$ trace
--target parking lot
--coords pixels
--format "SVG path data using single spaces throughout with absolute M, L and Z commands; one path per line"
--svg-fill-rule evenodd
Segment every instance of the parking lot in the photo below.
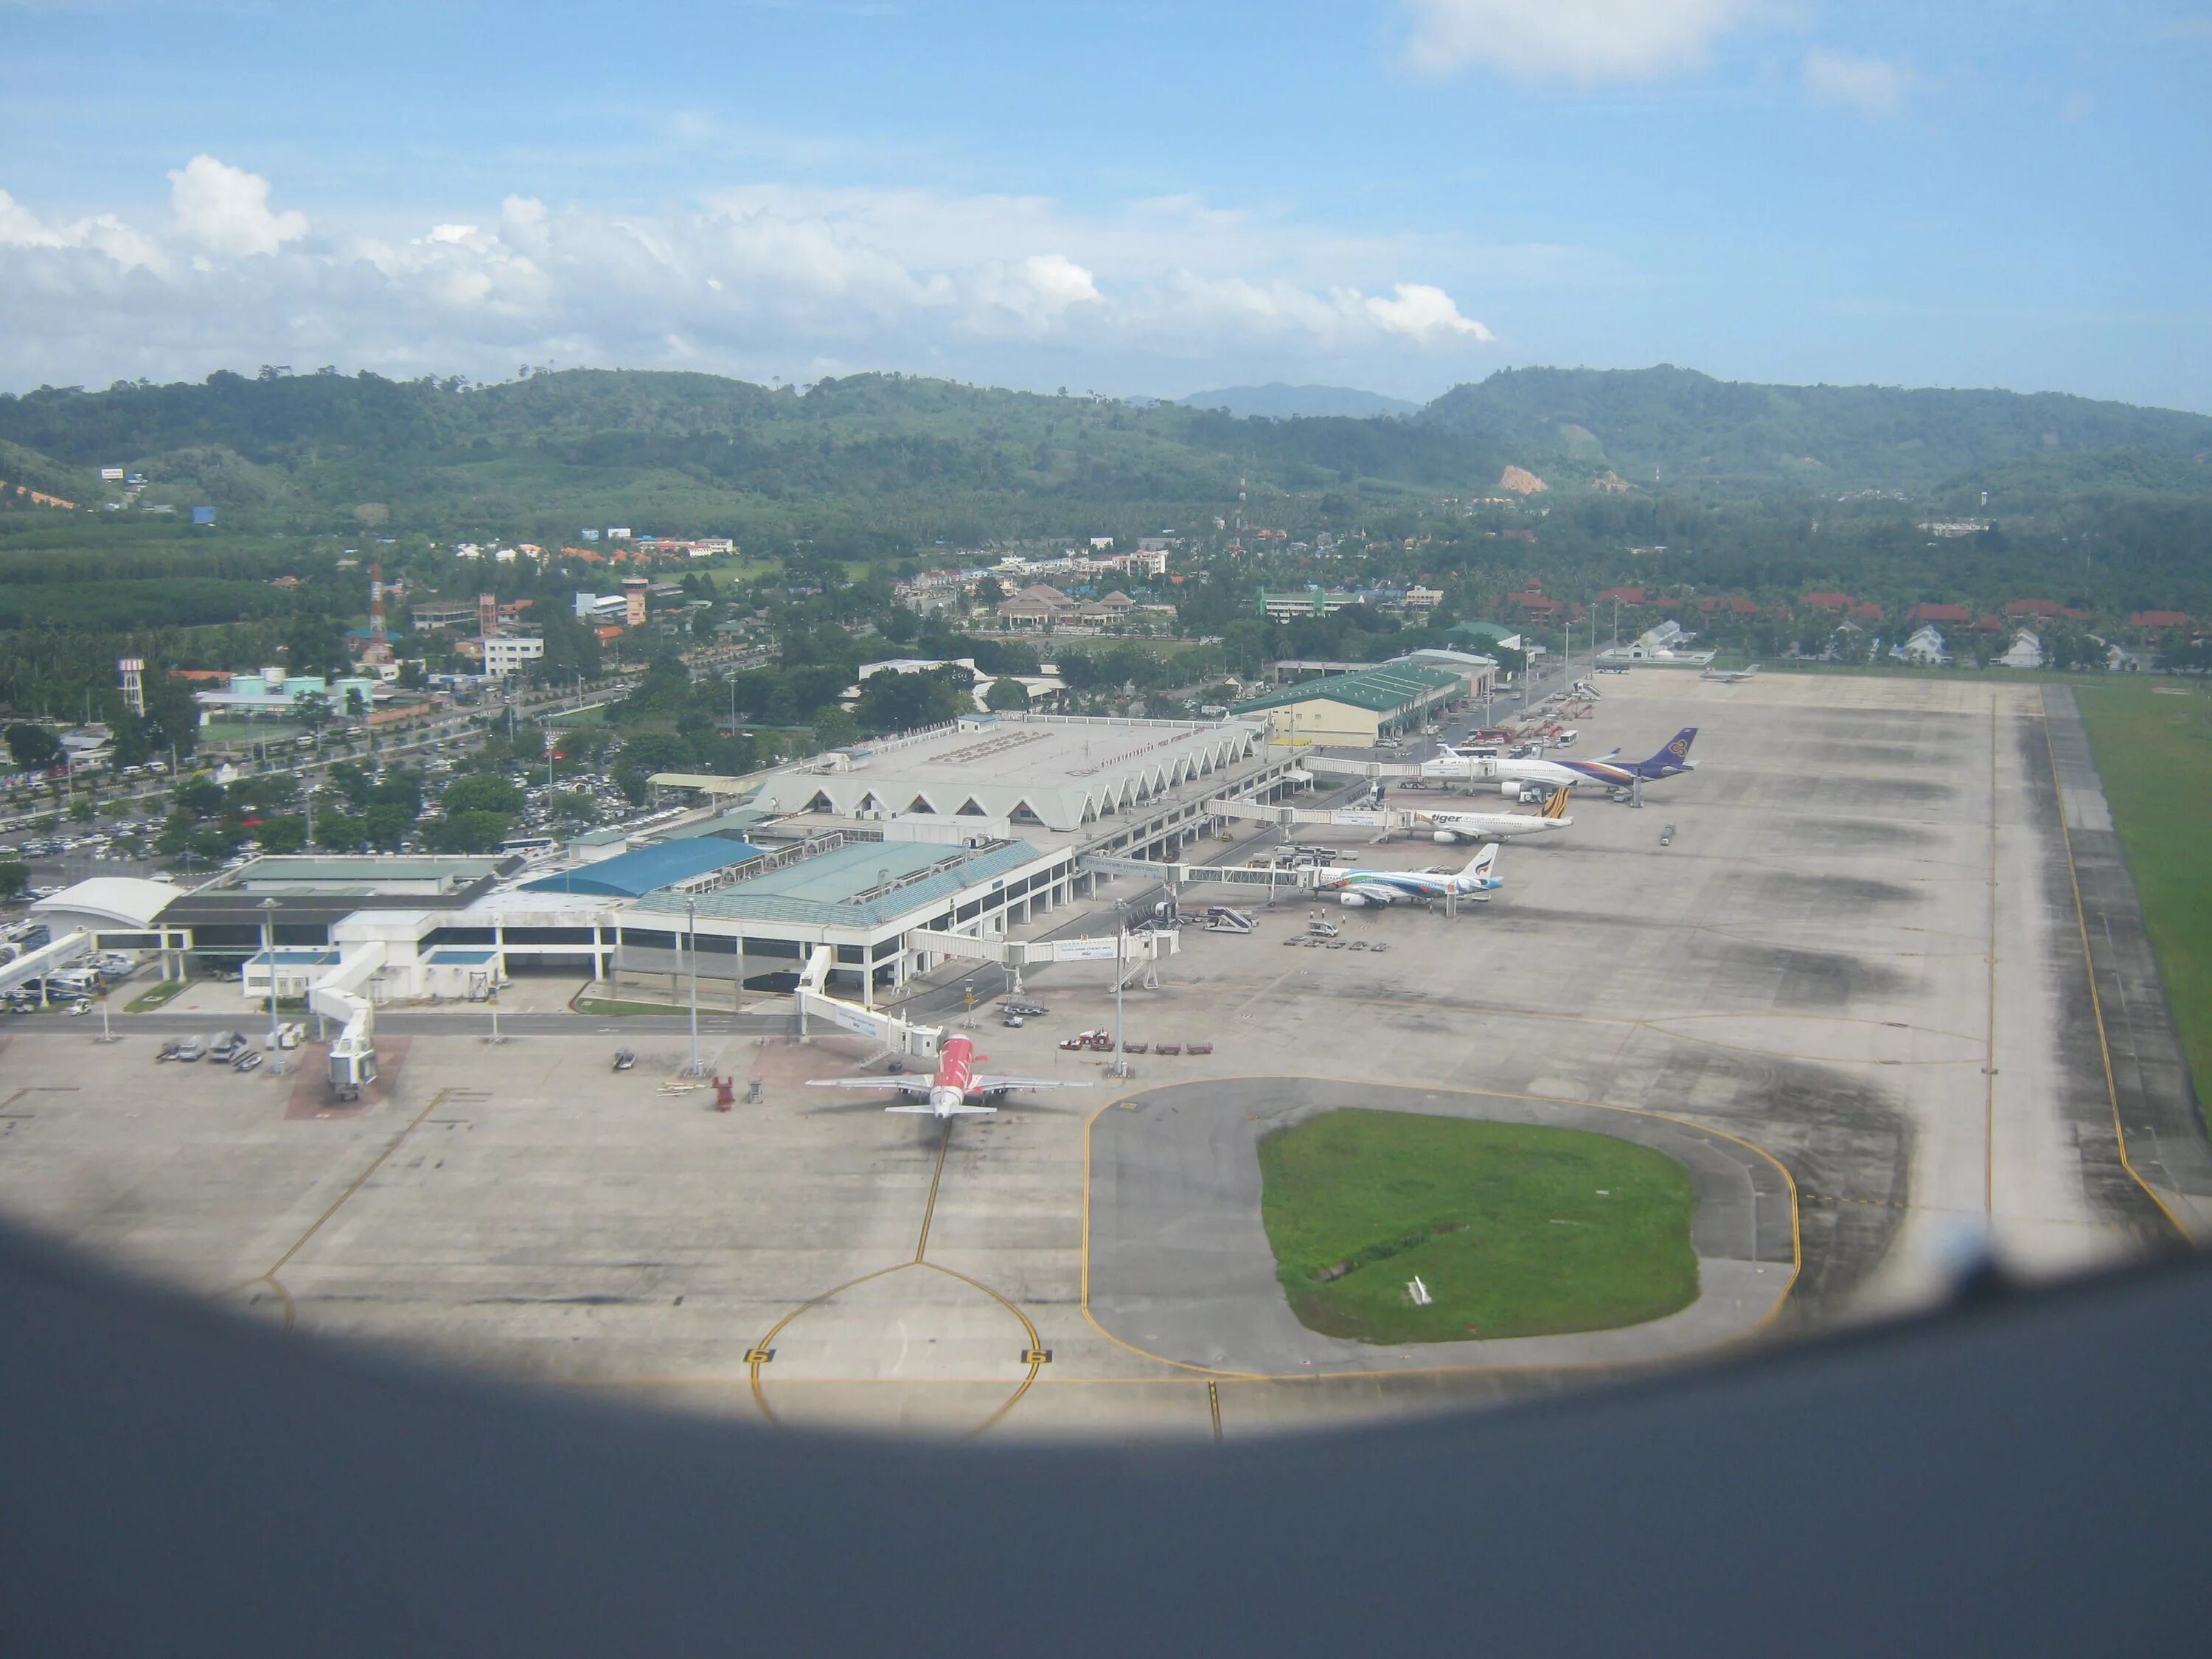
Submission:
M 1215 1349 L 1154 1351 L 1143 1328 L 1194 1329 L 1190 1304 L 1148 1310 L 1094 1243 L 1100 1115 L 1162 1111 L 1171 1085 L 1177 1112 L 1218 1115 L 1181 1152 L 1193 1190 L 1230 1190 L 1247 1127 L 1284 1078 L 1326 1081 L 1334 1101 L 1423 1087 L 1470 1113 L 1627 1113 L 1739 1147 L 1751 1208 L 1735 1262 L 1775 1295 L 1705 1340 L 1759 1341 L 1924 1304 L 1981 1238 L 2025 1272 L 2066 1273 L 2147 1247 L 2164 1224 L 2118 1160 L 2105 1082 L 2076 1040 L 2082 973 L 2039 703 L 2033 691 L 1949 681 L 1762 678 L 1732 687 L 1651 671 L 1609 679 L 1577 751 L 1648 753 L 1681 726 L 1698 725 L 1697 772 L 1651 787 L 1643 810 L 1577 799 L 1571 830 L 1504 849 L 1502 891 L 1460 912 L 1328 909 L 1345 949 L 1285 947 L 1316 906 L 1194 888 L 1186 904 L 1230 900 L 1257 915 L 1249 937 L 1187 929 L 1156 990 L 1127 994 L 1128 1034 L 1153 1046 L 1125 1083 L 1057 1041 L 1114 1020 L 1107 975 L 1075 963 L 1031 978 L 1048 1016 L 975 1032 L 994 1067 L 1092 1082 L 943 1127 L 803 1082 L 850 1065 L 860 1046 L 714 1032 L 711 1068 L 763 1082 L 763 1103 L 717 1114 L 702 1091 L 670 1092 L 686 1044 L 659 1030 L 582 1018 L 494 1048 L 471 1021 L 389 1038 L 383 1084 L 356 1109 L 329 1107 L 309 1061 L 283 1077 L 156 1063 L 150 1030 L 104 1048 L 52 1016 L 0 1027 L 0 1208 L 94 1252 L 250 1314 L 569 1389 L 775 1420 L 1000 1432 L 1219 1435 L 1547 1390 L 1691 1352 L 1568 1346 L 1508 1360 L 1471 1343 L 1358 1367 L 1238 1347 L 1226 1312 Z M 1387 869 L 1464 864 L 1467 849 L 1299 832 Z M 1194 1234 L 1179 1298 L 1212 1295 L 1247 1271 Z M 640 1051 L 636 1070 L 610 1070 L 618 1042 Z

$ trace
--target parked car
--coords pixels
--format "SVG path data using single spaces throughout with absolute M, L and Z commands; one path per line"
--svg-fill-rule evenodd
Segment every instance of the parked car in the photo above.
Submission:
M 250 1048 L 238 1056 L 233 1063 L 233 1070 L 241 1073 L 250 1073 L 258 1068 L 264 1062 L 264 1055 L 259 1052 Z
M 198 1062 L 207 1054 L 207 1043 L 200 1037 L 188 1037 L 179 1042 L 176 1046 L 173 1059 L 181 1062 Z
M 216 1036 L 209 1042 L 206 1051 L 209 1059 L 218 1063 L 230 1063 L 248 1048 L 247 1041 L 241 1033 L 233 1032 Z
M 155 1056 L 157 1063 L 179 1059 L 182 1044 L 176 1041 L 171 1041 L 161 1045 Z

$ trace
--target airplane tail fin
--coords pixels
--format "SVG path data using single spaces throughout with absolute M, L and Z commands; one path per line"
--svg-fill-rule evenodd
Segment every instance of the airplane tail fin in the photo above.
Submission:
M 1563 786 L 1554 790 L 1547 800 L 1540 814 L 1544 819 L 1559 820 L 1565 817 L 1571 799 L 1571 786 Z
M 1682 766 L 1686 764 L 1690 750 L 1699 729 L 1692 726 L 1682 729 L 1657 753 L 1644 764 L 1647 767 Z
M 1474 856 L 1462 872 L 1462 880 L 1474 879 L 1478 880 L 1491 878 L 1499 854 L 1499 846 L 1494 842 L 1484 846 Z

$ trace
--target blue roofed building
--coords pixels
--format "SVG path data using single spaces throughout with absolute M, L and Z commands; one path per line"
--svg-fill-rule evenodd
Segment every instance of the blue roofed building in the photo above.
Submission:
M 663 888 L 698 890 L 718 885 L 739 866 L 764 856 L 760 847 L 710 836 L 650 843 L 609 858 L 552 874 L 522 884 L 525 891 L 576 894 L 633 900 Z

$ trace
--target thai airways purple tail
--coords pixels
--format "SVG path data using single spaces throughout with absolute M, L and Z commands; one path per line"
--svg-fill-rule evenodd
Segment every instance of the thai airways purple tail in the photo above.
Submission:
M 1693 726 L 1682 729 L 1659 751 L 1649 759 L 1628 769 L 1647 781 L 1666 777 L 1694 769 L 1696 763 L 1687 757 L 1698 728 Z

